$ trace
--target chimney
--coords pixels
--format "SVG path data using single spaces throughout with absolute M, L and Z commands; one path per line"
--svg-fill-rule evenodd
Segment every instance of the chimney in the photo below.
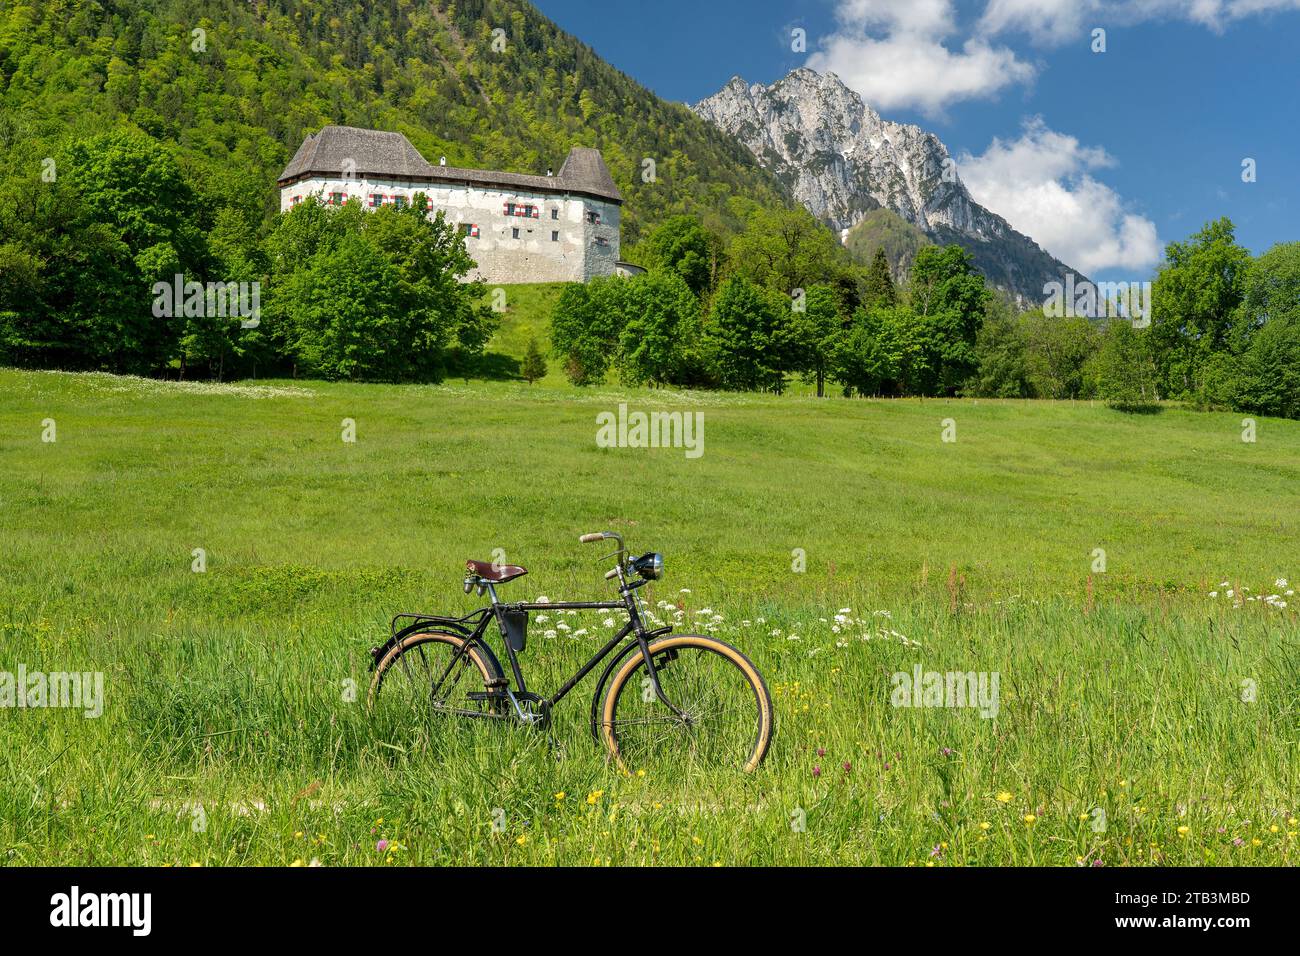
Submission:
M 548 166 L 547 171 L 546 173 L 547 177 L 552 177 L 553 173 L 552 168 Z
M 439 166 L 445 167 L 447 164 L 445 155 L 440 157 L 440 161 Z

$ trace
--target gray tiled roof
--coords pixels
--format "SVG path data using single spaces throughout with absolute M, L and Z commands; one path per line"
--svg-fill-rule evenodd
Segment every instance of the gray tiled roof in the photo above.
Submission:
M 542 176 L 434 165 L 427 162 L 403 134 L 339 126 L 326 126 L 319 133 L 309 134 L 279 178 L 281 186 L 314 174 L 336 176 L 349 169 L 356 177 L 382 177 L 434 183 L 469 183 L 497 188 L 509 188 L 557 193 L 581 193 L 622 203 L 622 197 L 598 149 L 573 147 L 556 176 Z

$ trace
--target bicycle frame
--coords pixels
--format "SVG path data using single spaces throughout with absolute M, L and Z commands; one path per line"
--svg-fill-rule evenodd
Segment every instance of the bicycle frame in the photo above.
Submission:
M 397 614 L 392 620 L 389 645 L 431 624 L 451 629 L 464 639 L 431 689 L 434 696 L 470 646 L 481 644 L 489 649 L 484 636 L 491 621 L 498 622 L 516 687 L 513 692 L 509 686 L 501 688 L 521 723 L 534 723 L 547 721 L 551 709 L 631 635 L 635 635 L 635 644 L 629 644 L 611 661 L 597 687 L 596 698 L 614 665 L 635 646 L 639 648 L 646 662 L 647 672 L 658 699 L 676 715 L 684 717 L 683 712 L 669 701 L 660 684 L 655 664 L 649 651 L 649 640 L 672 631 L 671 626 L 647 630 L 641 615 L 636 590 L 649 582 L 644 579 L 628 583 L 620 573 L 620 601 L 593 602 L 503 603 L 499 601 L 493 583 L 484 581 L 483 587 L 491 598 L 491 604 L 458 618 L 412 613 Z M 517 652 L 505 635 L 504 615 L 509 612 L 558 611 L 563 610 L 622 610 L 628 614 L 628 622 L 550 697 L 540 697 L 528 691 Z M 466 716 L 498 718 L 503 715 L 465 709 L 455 712 Z M 398 630 L 397 621 L 410 620 L 410 624 Z M 520 700 L 537 706 L 525 711 Z M 597 701 L 594 697 L 592 714 L 594 723 Z M 375 653 L 377 661 L 383 653 Z

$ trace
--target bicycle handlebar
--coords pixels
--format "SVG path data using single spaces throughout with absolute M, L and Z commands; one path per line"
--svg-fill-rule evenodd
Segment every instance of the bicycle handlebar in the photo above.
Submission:
M 579 539 L 580 543 L 590 543 L 603 540 L 607 536 L 605 532 L 582 534 Z

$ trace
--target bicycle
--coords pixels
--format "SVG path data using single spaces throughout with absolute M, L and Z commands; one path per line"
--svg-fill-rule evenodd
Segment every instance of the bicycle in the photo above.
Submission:
M 672 625 L 648 629 L 638 589 L 663 576 L 663 556 L 653 551 L 633 558 L 618 533 L 607 531 L 581 535 L 580 543 L 615 540 L 618 549 L 605 557 L 617 559 L 604 578 L 618 581 L 619 601 L 502 603 L 496 587 L 526 575 L 525 567 L 468 560 L 463 590 L 490 595 L 490 604 L 462 617 L 403 612 L 392 619 L 388 642 L 371 650 L 373 676 L 367 701 L 372 712 L 383 689 L 386 701 L 404 691 L 412 704 L 438 714 L 509 721 L 533 727 L 548 727 L 553 708 L 584 678 L 612 654 L 596 684 L 590 712 L 590 731 L 623 773 L 664 755 L 678 757 L 684 745 L 697 764 L 755 771 L 766 755 L 774 730 L 772 700 L 762 677 L 751 661 L 735 647 L 708 635 L 672 634 Z M 572 610 L 624 610 L 628 621 L 552 695 L 544 698 L 528 690 L 518 657 L 526 648 L 528 614 Z M 502 636 L 514 687 L 484 637 L 494 620 Z

